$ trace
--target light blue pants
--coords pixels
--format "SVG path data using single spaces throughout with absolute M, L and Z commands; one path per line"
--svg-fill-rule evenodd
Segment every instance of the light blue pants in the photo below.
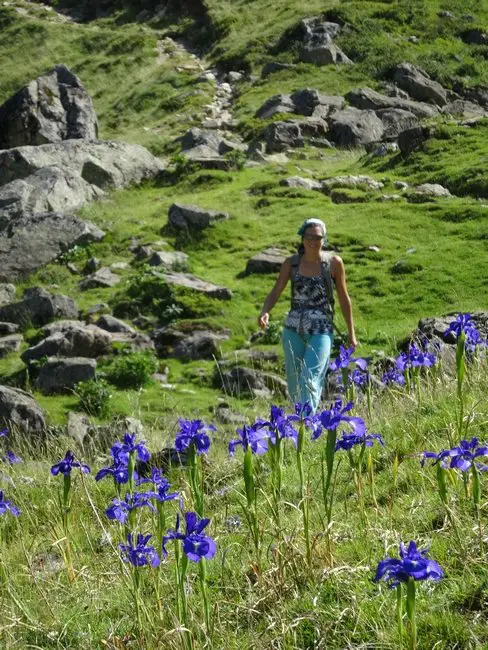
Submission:
M 285 327 L 282 334 L 282 340 L 284 351 L 286 374 L 289 394 L 293 403 L 304 403 L 308 401 L 315 413 L 319 405 L 324 379 L 330 356 L 333 339 L 333 334 L 300 334 L 293 330 Z

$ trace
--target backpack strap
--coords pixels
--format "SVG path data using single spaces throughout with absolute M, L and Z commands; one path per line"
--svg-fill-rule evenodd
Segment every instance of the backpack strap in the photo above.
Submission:
M 321 254 L 321 272 L 324 282 L 326 289 L 327 295 L 330 303 L 334 308 L 334 301 L 333 280 L 330 271 L 330 254 L 322 251 Z

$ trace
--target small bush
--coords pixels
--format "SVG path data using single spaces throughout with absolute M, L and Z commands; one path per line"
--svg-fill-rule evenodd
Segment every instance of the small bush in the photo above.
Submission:
M 109 381 L 120 388 L 140 388 L 148 384 L 151 380 L 152 375 L 157 369 L 157 362 L 151 353 L 144 351 L 139 352 L 129 353 L 122 354 L 114 359 L 106 371 L 106 375 Z
M 278 323 L 270 323 L 268 327 L 266 328 L 262 337 L 257 341 L 264 345 L 265 344 L 279 344 L 281 340 L 282 326 Z
M 108 415 L 111 396 L 110 389 L 108 382 L 101 378 L 99 379 L 93 379 L 78 383 L 75 388 L 75 393 L 79 399 L 79 408 L 90 415 L 94 415 L 104 417 Z

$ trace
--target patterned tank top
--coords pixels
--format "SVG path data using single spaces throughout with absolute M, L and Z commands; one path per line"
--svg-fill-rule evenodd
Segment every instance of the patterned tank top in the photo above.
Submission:
M 308 277 L 297 272 L 292 287 L 291 309 L 288 314 L 284 323 L 285 327 L 296 331 L 301 334 L 324 334 L 333 332 L 333 307 L 328 298 L 323 276 L 319 275 Z

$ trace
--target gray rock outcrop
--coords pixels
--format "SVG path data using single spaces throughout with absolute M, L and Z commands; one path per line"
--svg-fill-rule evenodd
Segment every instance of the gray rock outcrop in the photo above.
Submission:
M 221 331 L 201 330 L 192 332 L 188 334 L 172 328 L 166 328 L 155 333 L 154 338 L 156 349 L 159 355 L 165 357 L 172 357 L 184 360 L 209 359 L 213 359 L 220 356 L 219 346 L 221 342 L 229 338 L 229 331 Z
M 45 429 L 45 424 L 44 413 L 37 401 L 33 398 L 31 394 L 19 389 L 5 386 L 0 386 L 0 422 L 3 426 L 12 427 L 10 426 L 18 427 L 22 432 L 30 434 L 41 434 Z
M 98 127 L 97 118 L 90 98 L 79 78 L 61 63 L 47 73 L 32 81 L 3 104 L 0 108 L 0 149 L 7 149 L 24 145 L 41 145 L 46 143 L 78 138 L 92 140 L 97 139 Z
M 316 65 L 339 64 L 351 64 L 352 62 L 344 53 L 340 48 L 333 43 L 333 38 L 338 35 L 340 28 L 338 24 L 326 21 L 319 17 L 312 17 L 301 20 L 295 33 L 301 43 L 299 55 L 300 60 L 304 62 L 312 63 Z
M 411 203 L 421 203 L 433 201 L 439 198 L 451 198 L 452 196 L 448 189 L 439 184 L 426 183 L 416 187 L 408 193 L 407 200 Z
M 19 350 L 24 340 L 22 334 L 11 334 L 6 336 L 0 337 L 0 358 L 4 357 L 11 353 Z
M 393 75 L 393 79 L 398 86 L 406 91 L 411 97 L 420 101 L 425 101 L 434 103 L 440 106 L 444 106 L 447 102 L 447 92 L 440 84 L 429 77 L 426 72 L 407 62 L 403 62 L 395 68 Z
M 255 117 L 263 119 L 267 119 L 278 113 L 293 113 L 301 115 L 326 118 L 332 111 L 341 110 L 344 106 L 344 97 L 327 95 L 314 89 L 307 88 L 298 90 L 290 95 L 281 94 L 270 97 L 256 112 Z
M 18 302 L 0 306 L 0 320 L 19 325 L 21 327 L 26 327 L 31 325 L 35 327 L 41 327 L 45 325 L 56 318 L 77 318 L 79 311 L 77 306 L 74 300 L 64 295 L 54 295 L 39 287 L 33 287 L 25 290 L 22 300 Z
M 245 274 L 250 274 L 254 273 L 259 274 L 274 273 L 279 272 L 280 268 L 286 257 L 286 253 L 282 250 L 271 247 L 254 256 L 247 262 Z
M 229 219 L 228 213 L 204 209 L 194 205 L 186 205 L 175 203 L 170 206 L 168 213 L 168 223 L 174 228 L 180 231 L 190 232 L 195 231 L 200 231 L 214 224 L 219 221 Z
M 121 278 L 119 275 L 115 274 L 107 267 L 103 267 L 88 276 L 79 282 L 80 290 L 85 290 L 97 288 L 110 288 L 115 286 L 120 282 Z
M 360 188 L 362 187 L 371 191 L 375 191 L 383 188 L 384 184 L 380 181 L 378 181 L 367 175 L 359 175 L 357 176 L 349 175 L 337 176 L 322 180 L 321 185 L 324 192 L 328 192 L 335 188 L 350 189 Z
M 166 270 L 186 270 L 189 265 L 189 260 L 188 255 L 180 251 L 155 251 L 148 260 L 148 264 L 151 266 L 156 266 L 161 267 Z
M 396 108 L 390 109 L 383 109 L 376 111 L 376 115 L 379 117 L 383 124 L 384 130 L 382 138 L 387 141 L 393 141 L 397 139 L 400 133 L 408 129 L 420 126 L 419 119 L 412 112 Z
M 49 358 L 41 367 L 35 383 L 37 389 L 46 394 L 51 394 L 71 390 L 75 387 L 77 383 L 95 378 L 96 374 L 96 360 L 91 358 L 83 358 L 76 357 L 67 359 L 61 358 Z
M 275 153 L 284 151 L 289 148 L 304 147 L 304 140 L 299 125 L 292 121 L 278 121 L 270 124 L 264 129 L 263 136 L 265 140 L 267 153 Z
M 21 356 L 22 360 L 27 363 L 46 357 L 60 356 L 65 357 L 77 357 L 96 358 L 110 352 L 112 344 L 112 337 L 110 333 L 94 325 L 86 325 L 80 321 L 68 321 L 58 321 L 44 327 L 42 334 L 46 336 L 40 342 L 26 350 Z
M 191 274 L 172 272 L 168 272 L 162 276 L 169 285 L 186 288 L 205 295 L 210 298 L 214 298 L 222 300 L 230 300 L 232 297 L 232 291 L 229 289 L 203 280 Z
M 129 325 L 123 321 L 113 316 L 108 314 L 104 314 L 96 321 L 95 325 L 100 328 L 111 333 L 119 333 L 134 334 L 135 330 Z
M 16 289 L 14 285 L 10 283 L 0 283 L 0 306 L 11 303 L 15 297 Z
M 380 93 L 369 88 L 368 87 L 357 89 L 351 91 L 346 94 L 346 98 L 351 105 L 362 110 L 372 110 L 377 111 L 383 109 L 399 109 L 407 111 L 414 114 L 419 118 L 425 118 L 437 115 L 439 111 L 437 107 L 423 102 L 419 102 L 409 99 L 405 99 L 383 95 Z
M 352 106 L 333 114 L 329 120 L 329 138 L 340 147 L 353 147 L 362 146 L 371 142 L 376 142 L 381 140 L 385 129 L 382 121 L 373 111 L 365 110 L 360 110 L 353 107 Z

